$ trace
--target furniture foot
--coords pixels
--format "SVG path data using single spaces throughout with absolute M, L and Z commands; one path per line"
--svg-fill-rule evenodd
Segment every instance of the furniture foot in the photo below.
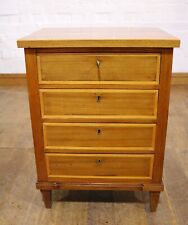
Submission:
M 160 192 L 150 192 L 150 208 L 151 212 L 155 212 L 157 208 L 159 200 L 160 194 Z
M 41 192 L 46 209 L 47 208 L 51 208 L 52 204 L 52 191 L 50 190 L 41 190 Z

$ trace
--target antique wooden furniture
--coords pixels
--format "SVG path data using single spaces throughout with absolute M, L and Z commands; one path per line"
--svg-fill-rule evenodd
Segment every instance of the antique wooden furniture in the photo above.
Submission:
M 144 28 L 83 28 L 67 29 L 43 29 L 18 41 L 18 47 L 25 48 L 25 54 L 30 106 L 38 181 L 37 179 L 37 188 L 41 190 L 46 207 L 51 208 L 51 193 L 53 189 L 137 190 L 150 192 L 150 201 L 151 211 L 155 211 L 158 203 L 160 191 L 163 191 L 162 175 L 167 123 L 173 48 L 178 47 L 180 43 L 178 39 L 158 29 Z

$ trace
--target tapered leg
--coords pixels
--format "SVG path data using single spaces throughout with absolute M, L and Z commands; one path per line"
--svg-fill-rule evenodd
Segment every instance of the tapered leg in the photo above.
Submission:
M 150 208 L 151 212 L 155 212 L 157 208 L 159 200 L 160 194 L 160 192 L 150 192 Z
M 41 190 L 41 192 L 46 209 L 47 208 L 51 208 L 52 204 L 52 191 L 50 190 Z

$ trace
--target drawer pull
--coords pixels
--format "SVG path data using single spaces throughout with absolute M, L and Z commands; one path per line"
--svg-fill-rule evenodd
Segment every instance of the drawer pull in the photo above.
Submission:
M 97 159 L 96 161 L 96 165 L 97 163 L 98 165 L 102 163 L 102 160 L 101 159 Z
M 97 68 L 98 67 L 99 67 L 101 62 L 98 58 L 96 61 Z
M 99 129 L 97 129 L 97 134 L 100 134 L 101 132 L 101 130 Z

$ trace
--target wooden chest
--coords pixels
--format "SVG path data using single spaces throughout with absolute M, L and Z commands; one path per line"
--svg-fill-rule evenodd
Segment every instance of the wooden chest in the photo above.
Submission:
M 129 28 L 71 28 L 69 29 L 44 29 L 22 39 L 18 40 L 18 47 L 25 48 L 25 56 L 31 116 L 38 179 L 37 188 L 41 190 L 46 207 L 51 207 L 51 191 L 55 189 L 112 190 L 137 190 L 150 192 L 150 202 L 151 210 L 155 211 L 158 203 L 160 191 L 163 191 L 162 175 L 167 123 L 173 48 L 179 46 L 179 40 L 172 36 L 158 29 L 147 28 L 143 29 Z

